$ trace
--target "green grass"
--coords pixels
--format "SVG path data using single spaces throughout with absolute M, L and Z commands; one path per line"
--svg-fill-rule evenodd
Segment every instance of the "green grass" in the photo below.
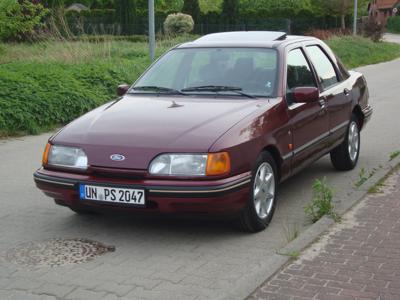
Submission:
M 335 37 L 327 41 L 327 43 L 349 69 L 365 65 L 374 64 L 395 59 L 400 57 L 400 45 L 392 43 L 384 42 L 374 43 L 369 39 L 361 37 L 346 36 L 344 37 Z
M 395 151 L 391 153 L 389 159 L 389 161 L 391 161 L 398 157 L 399 155 L 400 157 L 400 151 Z
M 331 187 L 326 183 L 326 178 L 321 179 L 323 180 L 315 179 L 312 186 L 313 193 L 313 197 L 310 202 L 306 205 L 304 209 L 305 213 L 309 220 L 313 223 L 317 222 L 320 219 L 325 215 L 330 217 L 336 221 L 334 222 L 340 222 L 340 217 L 334 212 L 333 195 L 333 191 Z
M 102 39 L 98 42 L 94 41 L 77 41 L 73 42 L 59 41 L 44 42 L 35 44 L 0 44 L 0 137 L 30 134 L 36 134 L 65 124 L 88 111 L 116 97 L 116 88 L 119 83 L 133 83 L 150 63 L 148 56 L 148 47 L 146 43 Z M 157 42 L 157 56 L 161 54 L 171 47 L 193 37 L 181 37 Z
M 373 176 L 374 176 L 377 171 L 381 168 L 381 166 L 378 168 L 373 168 L 372 171 L 366 172 L 368 171 L 364 168 L 361 168 L 360 173 L 359 171 L 358 179 L 354 184 L 355 187 L 358 188 L 360 187 L 366 182 Z
M 285 252 L 283 252 L 277 251 L 277 254 L 280 255 L 289 257 L 292 260 L 296 260 L 300 255 L 301 254 L 300 251 L 294 250 L 293 251 Z

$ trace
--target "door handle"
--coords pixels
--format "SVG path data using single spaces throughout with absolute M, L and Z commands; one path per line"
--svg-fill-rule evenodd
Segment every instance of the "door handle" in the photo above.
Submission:
M 345 96 L 349 96 L 350 94 L 350 90 L 346 88 L 344 90 L 344 94 Z

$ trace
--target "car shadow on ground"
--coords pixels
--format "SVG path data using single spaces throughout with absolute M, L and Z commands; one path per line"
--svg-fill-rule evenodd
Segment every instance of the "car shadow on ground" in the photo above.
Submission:
M 116 213 L 97 213 L 86 215 L 79 215 L 69 211 L 65 208 L 64 217 L 58 220 L 58 227 L 63 228 L 67 227 L 76 228 L 79 233 L 80 229 L 84 228 L 83 233 L 89 236 L 100 234 L 103 235 L 117 235 L 121 237 L 135 235 L 145 235 L 162 237 L 163 235 L 172 236 L 181 236 L 190 235 L 203 236 L 208 238 L 229 237 L 239 237 L 253 235 L 242 231 L 234 220 L 230 217 L 209 216 L 201 215 L 174 215 L 170 216 L 160 215 L 151 215 Z M 299 227 L 298 230 L 302 231 L 310 225 L 304 213 L 304 207 L 311 198 L 312 194 L 311 186 L 314 179 L 319 178 L 328 177 L 337 173 L 330 164 L 329 159 L 324 159 L 312 165 L 285 182 L 280 187 L 280 193 L 276 213 L 269 227 L 263 232 L 258 234 L 276 236 L 282 236 L 282 228 L 288 222 L 295 224 Z

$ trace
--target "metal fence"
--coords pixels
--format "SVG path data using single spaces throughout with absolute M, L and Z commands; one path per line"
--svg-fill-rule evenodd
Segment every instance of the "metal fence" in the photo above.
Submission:
M 336 28 L 340 26 L 339 20 L 335 18 L 308 18 L 286 19 L 272 19 L 259 20 L 255 22 L 244 22 L 236 24 L 223 24 L 205 23 L 195 24 L 193 32 L 195 34 L 202 35 L 210 33 L 228 31 L 245 31 L 256 30 L 283 31 L 292 34 L 302 34 L 314 28 L 323 29 L 327 29 Z M 142 23 L 124 24 L 124 28 L 121 23 L 104 23 L 99 20 L 95 22 L 92 20 L 81 19 L 79 20 L 70 20 L 69 23 L 70 30 L 76 35 L 83 34 L 99 34 L 122 35 L 140 35 L 147 34 L 148 30 L 147 23 Z M 163 22 L 156 20 L 156 33 L 163 33 Z

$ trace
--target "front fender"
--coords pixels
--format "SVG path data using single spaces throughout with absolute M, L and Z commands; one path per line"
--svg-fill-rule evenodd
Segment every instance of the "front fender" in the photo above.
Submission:
M 281 159 L 290 152 L 288 145 L 293 142 L 289 132 L 290 127 L 286 108 L 286 104 L 282 98 L 267 100 L 265 104 L 260 105 L 259 109 L 239 122 L 216 141 L 210 148 L 210 152 L 227 151 L 231 154 L 232 175 L 238 174 L 252 170 L 254 164 L 261 151 L 267 147 L 274 147 Z

